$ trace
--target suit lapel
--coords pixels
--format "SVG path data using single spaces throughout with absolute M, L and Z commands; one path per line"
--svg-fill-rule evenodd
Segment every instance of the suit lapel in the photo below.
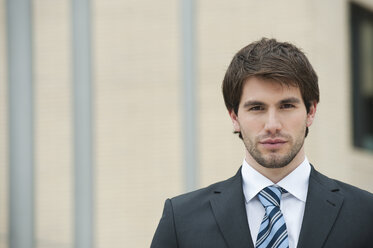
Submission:
M 215 218 L 225 240 L 230 248 L 254 248 L 253 241 L 252 243 L 250 232 L 248 225 L 245 205 L 244 196 L 242 188 L 242 183 L 241 168 L 237 174 L 233 177 L 231 183 L 219 191 L 214 191 L 215 195 L 210 201 Z
M 332 180 L 319 173 L 312 167 L 309 184 L 308 192 L 305 209 L 302 226 L 297 247 L 305 248 L 322 247 L 333 226 L 343 202 L 343 196 L 338 193 L 338 185 Z

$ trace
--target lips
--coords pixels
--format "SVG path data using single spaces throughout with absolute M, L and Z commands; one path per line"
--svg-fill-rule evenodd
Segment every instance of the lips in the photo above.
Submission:
M 287 143 L 287 141 L 283 139 L 275 138 L 277 139 L 266 139 L 260 142 L 259 143 L 263 146 L 268 149 L 278 149 L 282 147 L 283 145 Z

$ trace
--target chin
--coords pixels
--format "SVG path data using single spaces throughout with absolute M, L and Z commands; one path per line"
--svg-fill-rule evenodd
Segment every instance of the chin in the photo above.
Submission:
M 264 167 L 274 169 L 283 168 L 290 164 L 293 159 L 285 156 L 271 155 L 270 155 L 266 158 L 258 159 L 257 162 Z

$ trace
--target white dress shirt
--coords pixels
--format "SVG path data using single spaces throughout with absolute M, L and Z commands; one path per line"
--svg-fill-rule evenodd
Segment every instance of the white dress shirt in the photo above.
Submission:
M 287 190 L 289 192 L 282 195 L 280 207 L 286 223 L 289 241 L 289 248 L 295 248 L 297 245 L 303 218 L 308 189 L 309 179 L 311 167 L 306 157 L 305 160 L 293 171 L 279 182 L 275 184 L 252 167 L 244 160 L 242 168 L 243 188 L 246 204 L 245 204 L 250 231 L 252 240 L 255 245 L 260 226 L 265 213 L 265 209 L 259 200 L 257 194 L 265 187 L 273 185 L 277 185 Z

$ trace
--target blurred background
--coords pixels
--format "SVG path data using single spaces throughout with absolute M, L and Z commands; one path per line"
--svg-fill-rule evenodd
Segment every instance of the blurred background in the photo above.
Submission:
M 244 157 L 243 145 L 233 131 L 221 94 L 221 82 L 232 57 L 240 48 L 262 37 L 276 38 L 281 41 L 289 41 L 302 48 L 313 65 L 319 77 L 321 99 L 315 121 L 306 140 L 306 153 L 311 163 L 323 173 L 373 192 L 373 0 L 282 0 L 234 0 L 230 1 L 214 0 L 83 0 L 64 1 L 60 0 L 0 0 L 0 248 L 61 248 L 76 247 L 83 248 L 148 247 L 162 213 L 164 199 L 231 177 L 236 173 Z

